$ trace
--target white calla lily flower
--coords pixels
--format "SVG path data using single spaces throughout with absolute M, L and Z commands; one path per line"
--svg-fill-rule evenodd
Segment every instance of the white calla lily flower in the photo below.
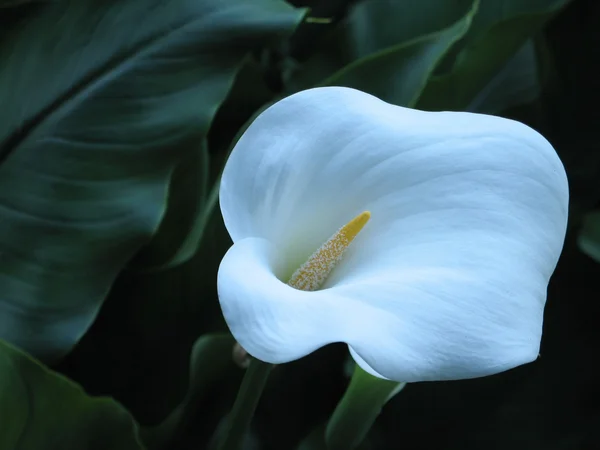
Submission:
M 234 243 L 220 265 L 217 287 L 223 314 L 234 337 L 253 357 L 276 365 L 298 359 L 329 343 L 346 342 L 356 362 L 367 372 L 382 378 L 408 382 L 470 378 L 494 374 L 534 360 L 538 357 L 547 287 L 563 246 L 567 223 L 568 185 L 564 169 L 552 146 L 537 132 L 518 122 L 492 116 L 459 112 L 425 112 L 391 105 L 365 93 L 348 88 L 326 87 L 303 91 L 282 100 L 265 110 L 241 136 L 225 167 L 220 188 L 220 204 L 226 227 Z M 372 216 L 347 250 L 320 289 L 309 292 L 293 288 L 286 283 L 298 268 L 340 228 L 365 210 Z

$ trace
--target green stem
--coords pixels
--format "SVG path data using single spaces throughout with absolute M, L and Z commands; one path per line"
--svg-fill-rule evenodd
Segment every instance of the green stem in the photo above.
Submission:
M 252 359 L 243 380 L 231 412 L 227 419 L 227 424 L 223 434 L 223 438 L 218 450 L 237 450 L 241 448 L 245 436 L 273 365 L 261 361 L 256 359 Z
M 364 439 L 387 401 L 397 392 L 404 387 L 403 383 L 380 379 L 372 376 L 356 365 L 354 373 L 346 392 L 331 417 L 326 427 L 325 438 L 328 450 L 351 450 L 357 448 Z

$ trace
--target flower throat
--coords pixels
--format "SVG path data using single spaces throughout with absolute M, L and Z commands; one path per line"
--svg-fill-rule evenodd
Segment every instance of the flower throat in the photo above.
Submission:
M 316 251 L 315 251 L 305 263 L 293 273 L 287 284 L 299 290 L 310 291 L 318 290 L 322 286 L 333 269 L 339 263 L 350 244 L 370 219 L 370 212 L 366 211 L 357 216 L 341 228 L 325 243 Z

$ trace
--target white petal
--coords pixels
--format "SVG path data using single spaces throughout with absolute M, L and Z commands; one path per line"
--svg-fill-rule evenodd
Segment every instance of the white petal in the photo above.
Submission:
M 562 248 L 567 219 L 568 187 L 564 169 L 552 147 L 542 136 L 520 123 L 496 117 L 466 113 L 429 113 L 393 106 L 361 92 L 345 88 L 317 88 L 288 97 L 265 111 L 242 136 L 225 167 L 221 188 L 221 210 L 235 244 L 223 261 L 219 276 L 219 297 L 230 329 L 248 353 L 266 361 L 281 362 L 296 359 L 329 342 L 342 341 L 350 344 L 359 364 L 380 376 L 403 381 L 467 378 L 499 372 L 535 359 L 539 346 L 547 284 Z M 366 209 L 373 215 L 321 292 L 301 293 L 281 283 L 341 225 Z M 261 238 L 262 245 L 244 244 L 249 237 Z M 270 266 L 262 254 L 268 246 L 272 254 Z
M 291 288 L 275 276 L 280 262 L 276 249 L 269 241 L 259 238 L 248 238 L 237 242 L 226 254 L 219 269 L 218 278 L 218 288 L 223 314 L 235 338 L 251 355 L 264 361 L 276 364 L 290 361 L 301 357 L 330 342 L 334 342 L 336 333 L 330 334 L 331 328 L 326 327 L 328 320 L 324 315 L 322 308 L 330 299 L 320 291 L 310 293 Z

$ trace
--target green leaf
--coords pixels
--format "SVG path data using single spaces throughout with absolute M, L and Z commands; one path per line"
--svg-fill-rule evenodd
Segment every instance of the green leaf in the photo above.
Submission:
M 194 152 L 179 163 L 172 175 L 169 187 L 167 205 L 162 222 L 151 242 L 141 251 L 135 257 L 130 266 L 137 269 L 149 270 L 168 269 L 184 262 L 193 256 L 197 247 L 187 244 L 192 238 L 195 242 L 199 242 L 203 234 L 208 211 L 212 205 L 207 205 L 208 163 L 208 154 L 204 140 Z
M 249 119 L 256 111 L 275 97 L 274 93 L 268 89 L 263 79 L 262 67 L 252 58 L 246 58 L 236 76 L 234 84 L 217 112 L 211 125 L 212 143 L 209 156 L 208 143 L 204 141 L 201 148 L 187 160 L 182 161 L 173 175 L 169 191 L 168 207 L 160 227 L 150 244 L 137 255 L 131 265 L 136 269 L 149 270 L 171 269 L 190 260 L 196 253 L 204 236 L 209 221 L 217 206 L 220 176 L 237 132 L 241 128 L 247 127 Z M 208 182 L 213 182 L 212 187 L 208 190 Z
M 311 431 L 310 434 L 305 437 L 296 448 L 296 450 L 328 450 L 325 440 L 325 432 L 327 423 L 323 423 Z
M 325 440 L 328 450 L 351 450 L 356 448 L 363 442 L 385 404 L 392 398 L 405 388 L 406 383 L 377 378 L 366 372 L 356 364 L 349 386 L 329 420 L 325 430 Z
M 298 446 L 296 450 L 347 450 L 371 448 L 366 438 L 386 403 L 403 390 L 406 384 L 377 378 L 367 373 L 352 361 L 352 377 L 343 396 L 326 424 L 322 424 L 314 429 Z
M 206 442 L 198 442 L 202 440 L 207 441 L 213 429 L 199 431 L 203 424 L 197 419 L 204 409 L 205 399 L 209 392 L 232 372 L 243 372 L 233 363 L 232 352 L 235 341 L 229 334 L 211 334 L 200 337 L 194 345 L 191 357 L 189 383 L 187 395 L 178 407 L 170 414 L 168 418 L 157 427 L 144 429 L 142 435 L 149 449 L 180 448 L 183 442 L 191 448 L 191 444 L 196 441 L 193 447 L 202 448 Z
M 108 398 L 91 398 L 80 387 L 66 378 L 51 371 L 18 349 L 0 340 L 0 418 L 0 450 L 140 450 L 144 448 L 138 438 L 138 427 L 127 411 L 116 402 Z
M 407 0 L 403 1 L 384 0 L 357 2 L 350 10 L 347 17 L 336 25 L 335 29 L 314 49 L 314 53 L 305 63 L 290 66 L 287 76 L 287 87 L 290 92 L 318 85 L 348 65 L 355 64 L 380 52 L 385 53 L 391 49 L 397 48 L 448 28 L 465 17 L 473 7 L 473 0 L 448 1 L 444 0 Z M 402 66 L 403 61 L 399 61 L 398 65 Z
M 379 0 L 377 1 L 359 1 L 351 11 L 349 16 L 342 27 L 345 34 L 351 37 L 352 48 L 348 50 L 358 59 L 392 46 L 413 40 L 426 35 L 432 34 L 448 27 L 461 19 L 473 9 L 473 0 L 406 0 L 402 1 L 392 0 Z
M 471 11 L 453 25 L 441 31 L 412 40 L 370 55 L 354 62 L 333 75 L 320 84 L 350 87 L 364 91 L 376 96 L 388 102 L 404 106 L 413 106 L 426 84 L 428 79 L 439 61 L 453 45 L 457 41 L 467 32 L 479 2 L 475 2 Z
M 187 391 L 191 349 L 198 337 L 207 332 L 227 329 L 218 302 L 216 280 L 220 260 L 232 243 L 217 206 L 210 216 L 198 252 L 191 260 L 172 269 L 153 272 L 123 271 L 114 284 L 94 324 L 75 348 L 60 364 L 60 370 L 72 379 L 79 380 L 92 392 L 109 392 L 127 407 L 141 423 L 156 423 L 164 419 L 180 402 Z
M 542 26 L 560 10 L 570 0 L 499 0 L 494 2 L 483 2 L 473 21 L 471 29 L 453 56 L 453 61 L 444 61 L 449 68 L 444 73 L 433 76 L 429 81 L 417 104 L 418 109 L 435 110 L 465 110 L 486 85 L 527 40 L 540 30 Z
M 577 239 L 577 244 L 580 250 L 588 256 L 598 262 L 600 262 L 600 211 L 592 211 L 592 212 L 585 214 L 583 218 L 581 227 Z
M 218 199 L 220 178 L 226 160 L 235 143 L 258 114 L 275 101 L 276 94 L 265 84 L 264 69 L 254 58 L 247 58 L 237 74 L 235 82 L 216 115 L 211 126 L 210 147 L 210 169 L 206 163 L 198 171 L 202 170 L 204 176 L 202 185 L 195 180 L 203 179 L 199 176 L 172 186 L 173 197 L 183 196 L 191 187 L 195 190 L 185 198 L 185 203 L 180 201 L 178 205 L 170 205 L 163 223 L 168 221 L 172 226 L 162 226 L 154 240 L 142 254 L 137 256 L 135 263 L 139 261 L 144 267 L 148 267 L 148 261 L 153 261 L 156 269 L 170 269 L 191 260 L 202 244 L 202 240 L 208 235 L 207 229 L 213 216 L 220 213 L 218 209 Z M 210 253 L 220 262 L 224 252 Z M 192 174 L 189 167 L 185 170 L 189 178 Z M 212 185 L 207 191 L 206 183 L 209 179 Z M 184 184 L 196 183 L 193 187 Z M 161 252 L 161 247 L 168 251 Z M 187 166 L 184 161 L 181 166 Z M 179 239 L 172 239 L 176 235 Z
M 475 97 L 467 107 L 467 111 L 491 114 L 497 114 L 510 108 L 532 102 L 541 94 L 541 83 L 535 44 L 530 38 Z
M 249 52 L 291 33 L 304 14 L 277 0 L 238 1 L 232 0 L 84 0 L 52 3 L 39 9 L 37 14 L 0 43 L 0 96 L 3 105 L 0 121 L 0 336 L 47 361 L 60 358 L 73 347 L 90 325 L 117 274 L 133 256 L 156 233 L 165 211 L 168 185 L 176 165 L 197 150 L 219 105 L 227 95 L 239 66 Z

